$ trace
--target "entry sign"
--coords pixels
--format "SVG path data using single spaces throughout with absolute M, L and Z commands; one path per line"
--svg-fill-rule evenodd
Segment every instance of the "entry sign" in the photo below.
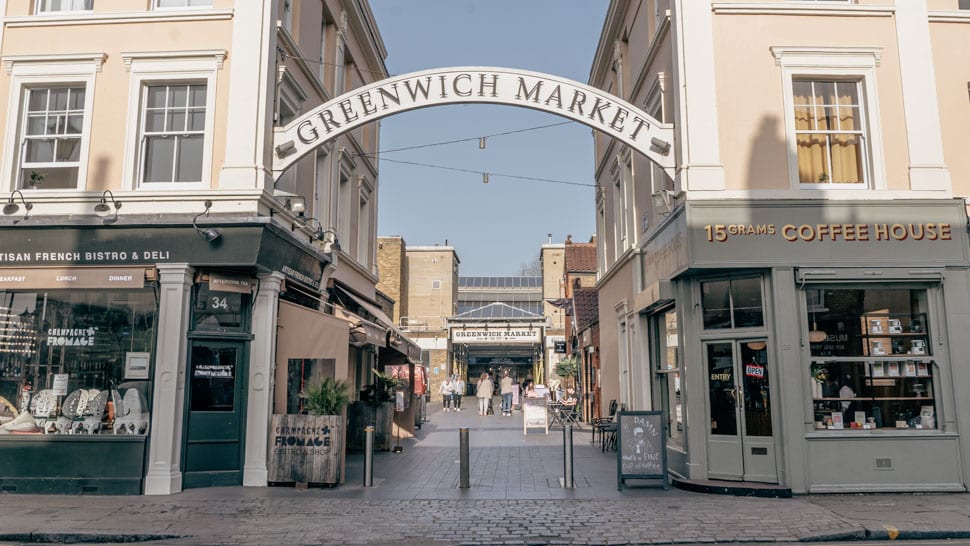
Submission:
M 620 411 L 617 417 L 617 468 L 618 490 L 622 491 L 625 479 L 662 479 L 664 490 L 668 489 L 666 450 L 666 434 L 664 428 L 663 412 L 658 411 Z

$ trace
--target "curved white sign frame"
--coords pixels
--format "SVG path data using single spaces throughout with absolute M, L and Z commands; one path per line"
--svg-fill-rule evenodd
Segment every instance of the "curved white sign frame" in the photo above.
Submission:
M 341 134 L 388 116 L 415 109 L 442 105 L 480 103 L 507 105 L 535 109 L 568 118 L 605 133 L 637 150 L 673 176 L 673 126 L 659 122 L 640 109 L 614 96 L 587 85 L 552 75 L 515 69 L 488 67 L 451 67 L 421 71 L 385 79 L 357 89 L 333 99 L 304 114 L 286 126 L 274 130 L 274 179 L 302 157 Z

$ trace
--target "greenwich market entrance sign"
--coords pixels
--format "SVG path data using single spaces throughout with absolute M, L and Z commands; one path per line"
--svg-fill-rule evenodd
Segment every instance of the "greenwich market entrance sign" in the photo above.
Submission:
M 544 111 L 577 121 L 611 136 L 640 152 L 673 176 L 673 158 L 671 152 L 673 129 L 670 124 L 662 124 L 638 108 L 614 96 L 587 85 L 547 74 L 504 68 L 478 67 L 453 67 L 416 72 L 379 81 L 335 98 L 323 104 L 276 131 L 274 142 L 275 155 L 273 169 L 276 177 L 302 157 L 333 138 L 367 123 L 398 113 L 425 107 L 453 104 L 486 103 L 524 107 Z

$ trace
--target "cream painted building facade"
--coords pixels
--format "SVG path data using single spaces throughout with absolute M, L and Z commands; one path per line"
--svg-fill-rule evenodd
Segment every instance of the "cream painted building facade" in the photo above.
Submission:
M 970 49 L 970 11 L 958 0 L 759 1 L 615 0 L 610 5 L 588 83 L 638 106 L 658 120 L 675 126 L 673 177 L 621 143 L 596 135 L 599 321 L 602 401 L 615 400 L 634 410 L 663 410 L 667 427 L 666 458 L 677 479 L 766 482 L 794 492 L 873 491 L 966 491 L 970 464 L 970 439 L 961 430 L 970 418 L 970 401 L 959 387 L 968 381 L 966 336 L 970 294 L 966 199 L 970 192 L 970 160 L 965 152 L 970 113 L 966 92 L 970 71 L 963 54 Z
M 0 2 L 0 129 L 0 184 L 8 198 L 0 223 L 0 287 L 5 325 L 0 333 L 0 395 L 37 423 L 20 422 L 20 434 L 0 434 L 0 451 L 23 462 L 0 469 L 3 490 L 165 494 L 207 485 L 267 485 L 269 450 L 280 434 L 270 428 L 272 415 L 300 412 L 299 390 L 308 382 L 327 376 L 348 381 L 352 395 L 372 380 L 371 370 L 382 352 L 399 352 L 406 363 L 420 358 L 418 350 L 377 307 L 376 223 L 379 123 L 367 124 L 318 148 L 276 178 L 272 170 L 274 129 L 336 96 L 386 77 L 384 45 L 367 2 L 346 0 L 35 0 Z M 73 450 L 76 462 L 67 469 L 31 462 L 49 460 L 48 450 Z

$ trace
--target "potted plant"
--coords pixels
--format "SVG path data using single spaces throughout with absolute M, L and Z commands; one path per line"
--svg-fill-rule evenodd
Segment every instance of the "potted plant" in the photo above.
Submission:
M 304 486 L 310 484 L 335 485 L 345 482 L 345 464 L 346 430 L 344 410 L 349 401 L 348 387 L 344 381 L 325 378 L 318 382 L 309 384 L 298 394 L 303 401 L 302 408 L 303 413 L 282 415 L 274 414 L 272 426 L 273 440 L 269 465 L 269 482 L 295 483 Z
M 380 451 L 387 451 L 391 449 L 395 399 L 395 391 L 403 387 L 399 380 L 373 368 L 374 382 L 364 387 L 361 392 L 361 400 L 352 404 L 349 412 L 350 432 L 348 436 L 348 447 L 357 450 L 364 449 L 365 438 L 364 431 L 364 426 L 374 426 L 374 449 Z
M 344 381 L 324 378 L 320 383 L 307 385 L 299 395 L 304 402 L 303 409 L 306 414 L 319 416 L 326 415 L 341 415 L 345 406 L 349 403 L 348 388 Z
M 572 386 L 575 387 L 574 383 L 575 377 L 578 371 L 578 360 L 574 354 L 561 360 L 555 365 L 555 374 L 564 379 L 568 386 Z

